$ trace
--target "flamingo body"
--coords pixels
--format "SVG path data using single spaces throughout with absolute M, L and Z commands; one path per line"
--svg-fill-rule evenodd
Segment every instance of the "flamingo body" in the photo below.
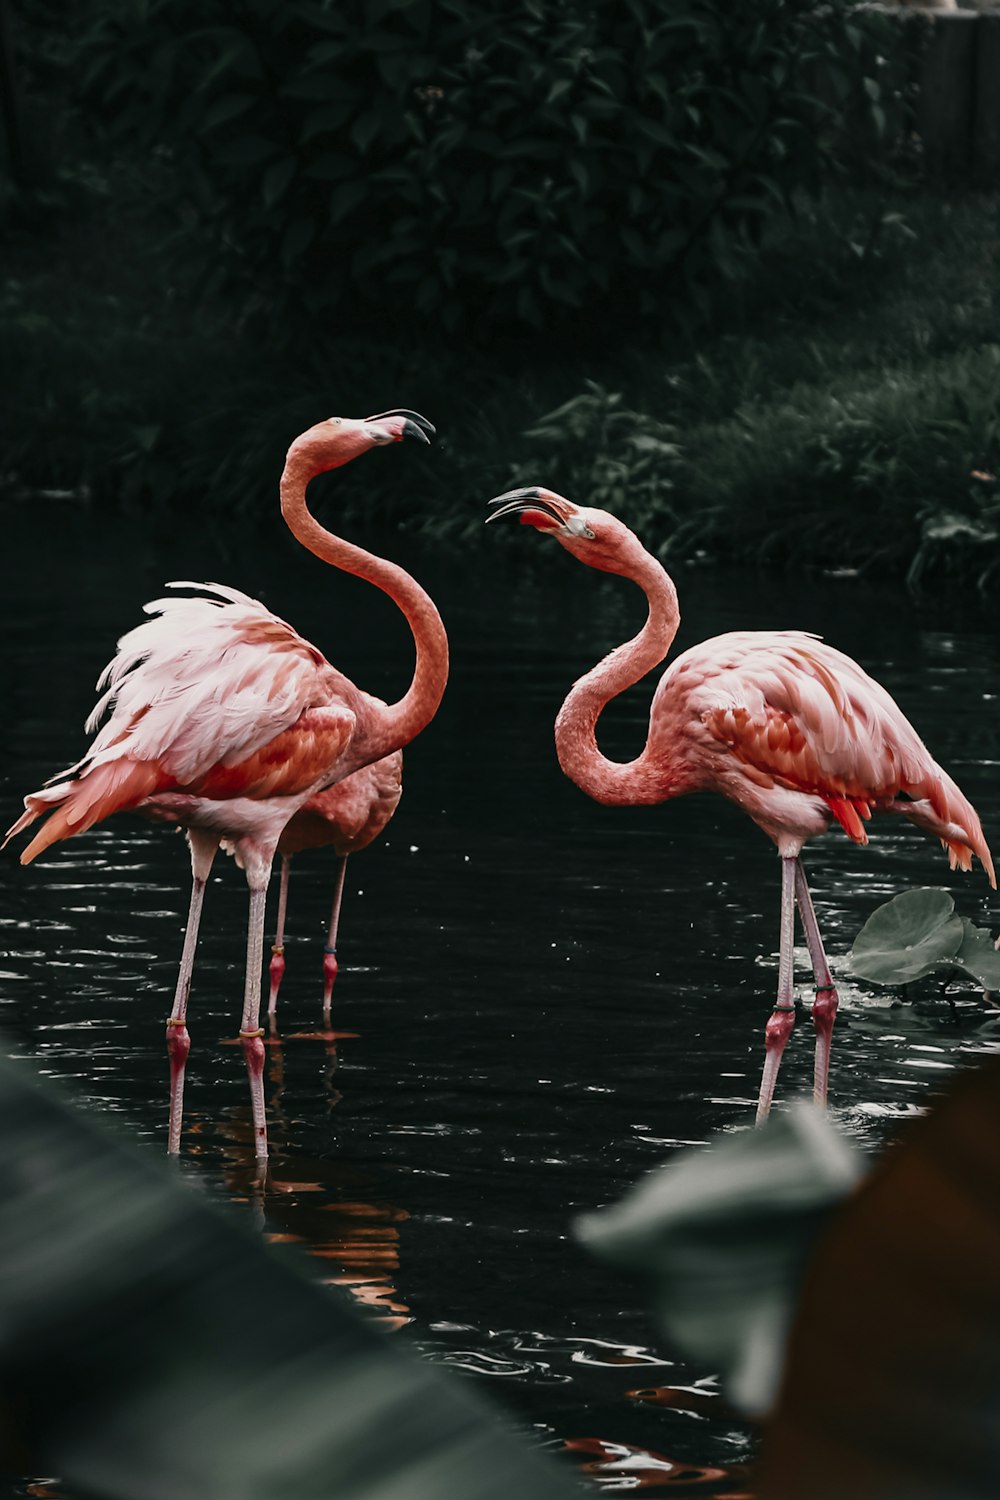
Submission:
M 281 861 L 277 928 L 269 968 L 270 984 L 268 1015 L 272 1038 L 277 1036 L 277 1000 L 285 969 L 285 924 L 292 855 L 304 850 L 332 847 L 338 857 L 338 869 L 323 960 L 323 1039 L 336 1039 L 331 1029 L 330 1011 L 332 991 L 338 973 L 337 940 L 348 856 L 367 847 L 383 831 L 395 812 L 402 794 L 402 755 L 399 751 L 359 770 L 338 783 L 313 795 L 290 820 L 277 843 Z
M 285 827 L 278 843 L 278 854 L 290 856 L 308 849 L 332 847 L 338 856 L 345 857 L 367 847 L 386 827 L 396 810 L 402 795 L 402 752 L 397 752 L 371 765 L 365 767 L 332 786 L 312 795 Z
M 889 693 L 851 658 L 813 635 L 796 631 L 730 632 L 694 646 L 678 657 L 663 674 L 651 707 L 648 749 L 663 770 L 666 797 L 684 790 L 715 790 L 740 805 L 786 854 L 797 855 L 808 838 L 826 830 L 834 820 L 859 845 L 869 842 L 865 824 L 874 812 L 895 812 L 942 839 L 953 868 L 969 869 L 975 853 L 994 881 L 993 863 L 976 812 L 947 772 L 937 763 Z
M 782 879 L 778 997 L 765 1031 L 765 1062 L 758 1102 L 758 1121 L 768 1113 L 783 1049 L 794 1024 L 793 947 L 795 906 L 800 912 L 817 988 L 813 1014 L 817 1037 L 814 1096 L 825 1103 L 832 1032 L 838 1003 L 800 855 L 806 841 L 837 823 L 855 843 L 868 843 L 867 824 L 873 813 L 896 813 L 940 839 L 954 868 L 969 869 L 977 856 L 995 889 L 994 864 L 976 811 L 947 772 L 936 762 L 892 697 L 853 660 L 812 635 L 795 631 L 729 632 L 688 649 L 664 671 L 653 698 L 645 747 L 631 763 L 612 762 L 597 748 L 596 725 L 605 705 L 665 659 L 681 619 L 675 586 L 663 567 L 619 519 L 599 509 L 583 508 L 545 488 L 524 488 L 499 496 L 493 520 L 508 514 L 552 537 L 587 566 L 629 578 L 645 592 L 650 612 L 641 633 L 609 654 L 572 687 L 554 723 L 557 755 L 564 772 L 595 800 L 612 805 L 655 804 L 692 791 L 716 791 L 739 805 L 775 843 L 782 860 Z
M 96 735 L 84 758 L 25 799 L 25 811 L 8 832 L 8 839 L 43 817 L 47 819 L 21 855 L 25 864 L 56 843 L 124 810 L 184 827 L 192 850 L 192 896 L 173 1008 L 166 1027 L 172 1075 L 168 1151 L 179 1150 L 184 1069 L 189 1047 L 186 1012 L 204 892 L 216 852 L 223 841 L 245 871 L 250 894 L 245 990 L 240 1036 L 249 1075 L 257 1157 L 267 1159 L 262 1031 L 258 1024 L 265 896 L 275 850 L 284 828 L 313 795 L 407 745 L 433 719 L 448 678 L 448 640 L 433 601 L 404 570 L 320 527 L 306 505 L 306 488 L 316 475 L 351 461 L 370 449 L 412 437 L 427 443 L 434 428 L 417 414 L 398 409 L 363 419 L 329 418 L 302 433 L 289 448 L 280 482 L 282 516 L 297 539 L 324 562 L 365 579 L 386 593 L 407 618 L 417 652 L 413 677 L 405 696 L 391 706 L 361 691 L 288 624 L 242 592 L 216 584 L 167 585 L 191 592 L 159 599 L 144 607 L 148 619 L 119 640 L 117 653 L 98 681 L 99 699 L 86 727 Z

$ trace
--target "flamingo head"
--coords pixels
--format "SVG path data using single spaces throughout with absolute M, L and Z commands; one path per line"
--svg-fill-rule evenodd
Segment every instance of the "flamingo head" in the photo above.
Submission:
M 616 517 L 601 509 L 579 507 L 573 502 L 545 488 L 528 487 L 509 491 L 490 501 L 490 505 L 498 507 L 488 518 L 488 523 L 507 516 L 520 515 L 521 523 L 550 534 L 567 550 L 587 565 L 600 570 L 618 573 L 626 570 L 626 553 L 638 543 L 633 533 Z
M 436 431 L 433 425 L 418 413 L 402 409 L 393 409 L 364 419 L 333 417 L 315 425 L 295 439 L 289 450 L 289 458 L 297 454 L 307 454 L 315 474 L 335 468 L 359 456 L 370 448 L 413 438 L 427 444 Z

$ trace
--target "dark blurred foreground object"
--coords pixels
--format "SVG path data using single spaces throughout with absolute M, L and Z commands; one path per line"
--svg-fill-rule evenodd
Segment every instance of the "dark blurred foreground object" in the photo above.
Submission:
M 780 1382 L 785 1339 L 802 1268 L 828 1215 L 860 1179 L 864 1163 L 816 1107 L 802 1100 L 754 1130 L 719 1138 L 709 1147 L 685 1151 L 634 1186 L 619 1203 L 580 1218 L 576 1226 L 579 1237 L 601 1257 L 647 1279 L 653 1314 L 672 1345 L 718 1373 L 724 1397 L 742 1412 L 757 1418 L 772 1407 Z
M 266 1248 L 157 1163 L 148 1161 L 40 1083 L 27 1061 L 0 1058 L 0 1448 L 0 1462 L 7 1473 L 57 1472 L 74 1493 L 109 1500 L 361 1500 L 512 1500 L 559 1500 L 579 1491 L 544 1457 L 529 1450 L 459 1384 L 418 1360 L 303 1275 L 294 1256 Z
M 782 1391 L 765 1435 L 761 1500 L 994 1500 L 1000 1493 L 1000 1058 L 962 1077 L 955 1088 L 893 1146 L 857 1194 L 838 1212 L 817 1246 L 804 1277 L 787 1350 Z
M 829 1121 L 804 1102 L 765 1126 L 683 1155 L 634 1189 L 620 1204 L 581 1219 L 578 1232 L 601 1256 L 652 1278 L 655 1313 L 668 1338 L 689 1356 L 719 1371 L 724 1395 L 751 1414 L 767 1413 L 758 1500 L 994 1500 L 1000 1493 L 1000 1058 L 962 1077 L 928 1115 L 908 1127 L 858 1189 L 846 1197 L 857 1161 Z

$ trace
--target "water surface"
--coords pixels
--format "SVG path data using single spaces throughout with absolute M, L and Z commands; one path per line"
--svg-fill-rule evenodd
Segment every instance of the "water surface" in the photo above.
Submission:
M 334 1021 L 356 1035 L 332 1045 L 291 1035 L 315 1030 L 333 859 L 321 852 L 299 856 L 293 868 L 280 1045 L 267 1058 L 273 1175 L 263 1202 L 251 1189 L 249 1107 L 237 1033 L 241 993 L 246 893 L 238 870 L 220 859 L 209 891 L 189 1019 L 192 1038 L 183 1168 L 275 1236 L 303 1243 L 321 1280 L 337 1285 L 429 1358 L 482 1385 L 539 1442 L 560 1450 L 604 1489 L 722 1495 L 745 1493 L 749 1430 L 713 1408 L 711 1376 L 662 1348 L 638 1291 L 574 1244 L 570 1223 L 685 1146 L 751 1123 L 774 981 L 779 869 L 771 845 L 733 806 L 705 796 L 654 809 L 601 809 L 561 777 L 552 748 L 552 719 L 573 678 L 642 624 L 642 599 L 627 583 L 588 572 L 538 537 L 521 532 L 507 545 L 489 536 L 458 562 L 397 538 L 390 544 L 437 597 L 454 645 L 451 685 L 437 721 L 406 754 L 403 802 L 385 838 L 350 863 Z M 265 599 L 362 685 L 390 699 L 406 688 L 411 660 L 407 629 L 375 590 L 322 568 L 269 520 L 256 527 L 102 519 L 42 508 L 16 513 L 9 527 L 3 671 L 8 751 L 3 790 L 9 822 L 23 794 L 81 753 L 93 684 L 115 641 L 169 578 L 219 579 Z M 187 904 L 188 860 L 181 837 L 120 817 L 22 870 L 8 854 L 0 867 L 0 1014 L 7 1037 L 156 1152 L 166 1135 L 164 1034 Z M 801 583 L 682 569 L 680 649 L 722 629 L 796 626 L 817 631 L 859 659 L 893 693 L 1000 840 L 1000 642 L 974 609 L 910 599 L 861 580 L 803 579 Z M 852 986 L 841 960 L 873 906 L 912 884 L 946 885 L 972 920 L 998 926 L 984 878 L 952 876 L 936 843 L 884 819 L 867 850 L 831 833 L 807 854 L 818 914 L 843 985 L 832 1072 L 833 1118 L 861 1145 L 875 1150 L 957 1070 L 1000 1043 L 994 1016 L 967 991 L 955 1013 L 945 1002 L 901 1006 Z M 640 748 L 653 678 L 608 710 L 601 737 L 607 753 L 627 759 Z M 809 1088 L 812 1028 L 800 1023 L 779 1078 L 779 1102 Z

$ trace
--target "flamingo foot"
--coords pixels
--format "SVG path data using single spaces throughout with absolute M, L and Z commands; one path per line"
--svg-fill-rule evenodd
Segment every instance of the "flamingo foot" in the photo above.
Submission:
M 272 949 L 272 956 L 269 967 L 270 990 L 268 1005 L 268 1014 L 273 1017 L 275 1015 L 279 991 L 285 971 L 284 947 L 276 944 Z
M 333 987 L 339 971 L 335 948 L 325 946 L 323 960 L 323 971 L 324 979 L 323 1002 L 324 1015 L 328 1017 L 331 1001 Z
M 768 1116 L 784 1049 L 793 1030 L 795 1018 L 794 1006 L 779 1005 L 774 1009 L 765 1029 L 765 1059 L 761 1082 L 755 1124 L 760 1125 Z
M 834 1026 L 839 1004 L 838 992 L 832 983 L 817 988 L 812 1013 L 816 1034 L 816 1045 L 814 1079 L 814 1102 L 821 1107 L 826 1107 L 829 1068 Z
M 168 1154 L 179 1155 L 183 1110 L 183 1099 L 186 1063 L 190 1049 L 190 1037 L 184 1020 L 171 1017 L 167 1023 L 166 1038 L 170 1069 L 168 1145 Z

